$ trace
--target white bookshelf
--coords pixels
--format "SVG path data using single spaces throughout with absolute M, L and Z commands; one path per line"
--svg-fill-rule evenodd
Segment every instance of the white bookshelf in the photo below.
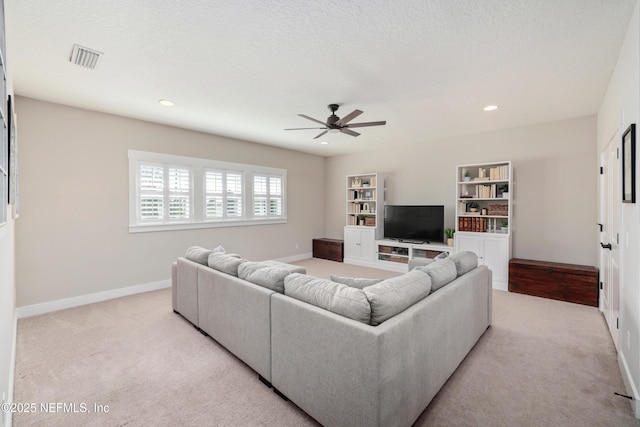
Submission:
M 375 259 L 375 252 L 374 241 L 382 237 L 382 232 L 384 209 L 384 177 L 377 173 L 363 173 L 365 174 L 347 175 L 346 180 L 346 199 L 344 241 L 344 262 L 358 265 L 373 266 Z
M 513 211 L 513 173 L 511 161 L 501 161 L 488 163 L 461 165 L 456 167 L 456 232 L 454 238 L 456 252 L 468 250 L 477 253 L 480 264 L 488 265 L 493 273 L 493 288 L 508 290 L 508 264 L 511 257 L 512 238 L 514 227 L 512 219 Z

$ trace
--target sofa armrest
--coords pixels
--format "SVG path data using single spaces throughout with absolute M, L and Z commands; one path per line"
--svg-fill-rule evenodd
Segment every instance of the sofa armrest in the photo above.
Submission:
M 197 327 L 199 326 L 198 311 L 198 297 L 197 284 L 198 268 L 202 265 L 181 257 L 176 260 L 176 280 L 173 287 L 173 291 L 175 295 L 175 302 L 174 309 Z
M 227 274 L 204 266 L 200 266 L 198 276 L 198 315 L 201 329 L 247 364 L 270 382 L 271 376 L 271 326 L 270 322 L 271 308 L 271 301 L 270 297 L 274 291 Z

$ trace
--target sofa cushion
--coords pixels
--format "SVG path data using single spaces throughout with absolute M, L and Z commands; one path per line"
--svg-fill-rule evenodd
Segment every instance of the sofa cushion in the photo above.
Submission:
M 453 254 L 449 257 L 455 264 L 457 272 L 457 276 L 460 276 L 476 268 L 478 265 L 477 255 L 475 253 L 468 251 L 464 251 L 457 253 Z
M 185 256 L 185 258 L 203 265 L 208 265 L 208 256 L 215 251 L 198 246 L 192 246 L 187 249 Z
M 284 263 L 279 261 L 271 260 L 264 260 L 266 261 L 261 261 L 261 263 L 281 269 L 285 269 L 291 272 L 292 273 L 297 273 L 306 274 L 307 271 L 304 267 L 291 264 Z
M 287 275 L 292 273 L 288 270 L 272 266 L 268 264 L 260 262 L 252 262 L 248 261 L 238 265 L 238 276 L 239 278 L 275 291 L 280 293 L 284 293 L 284 280 Z
M 384 280 L 384 279 L 359 278 L 346 277 L 335 275 L 330 275 L 330 280 L 334 282 L 344 284 L 350 287 L 361 289 L 365 288 L 364 287 L 376 284 Z
M 363 291 L 369 301 L 371 308 L 371 325 L 375 326 L 394 316 L 429 295 L 431 291 L 431 281 L 430 276 L 417 268 L 403 275 L 384 280 L 376 284 L 364 288 Z
M 208 258 L 208 266 L 214 269 L 237 277 L 238 275 L 238 266 L 248 260 L 241 258 L 237 255 L 233 254 L 217 253 L 211 253 Z
M 457 270 L 454 262 L 449 258 L 437 260 L 424 267 L 417 267 L 416 270 L 427 273 L 431 279 L 431 292 L 435 291 L 457 278 Z
M 350 287 L 324 279 L 317 278 L 298 273 L 294 273 L 285 277 L 284 284 L 285 294 L 291 297 L 327 310 L 340 315 L 368 324 L 370 323 L 371 308 L 366 296 L 362 290 Z

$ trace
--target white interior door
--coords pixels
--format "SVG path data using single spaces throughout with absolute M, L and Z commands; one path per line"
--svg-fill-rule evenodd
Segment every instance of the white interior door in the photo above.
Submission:
M 600 235 L 600 281 L 602 285 L 600 292 L 600 308 L 607 322 L 612 338 L 617 349 L 618 343 L 619 282 L 619 224 L 620 184 L 620 171 L 618 153 L 617 134 L 615 134 L 601 154 L 600 159 L 602 170 L 600 177 L 600 196 L 599 217 L 601 230 Z

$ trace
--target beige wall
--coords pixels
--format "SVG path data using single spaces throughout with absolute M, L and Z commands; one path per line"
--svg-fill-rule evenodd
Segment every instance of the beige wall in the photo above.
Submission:
M 19 97 L 17 101 L 20 153 L 21 218 L 16 222 L 16 274 L 18 307 L 169 279 L 171 262 L 193 244 L 211 247 L 219 245 L 253 260 L 290 257 L 311 252 L 312 239 L 324 234 L 324 215 L 319 199 L 324 193 L 324 158 L 252 143 L 200 133 Z M 128 234 L 128 149 L 142 150 L 288 169 L 288 223 L 284 224 Z
M 445 225 L 453 228 L 455 212 L 455 166 L 462 164 L 512 160 L 514 185 L 510 193 L 514 197 L 513 244 L 513 257 L 592 265 L 596 265 L 597 243 L 596 212 L 597 169 L 596 142 L 596 116 L 573 119 L 446 139 L 415 146 L 404 146 L 396 143 L 392 148 L 329 158 L 326 171 L 327 237 L 342 237 L 345 218 L 345 175 L 378 171 L 386 176 L 386 203 L 391 204 L 445 204 Z

